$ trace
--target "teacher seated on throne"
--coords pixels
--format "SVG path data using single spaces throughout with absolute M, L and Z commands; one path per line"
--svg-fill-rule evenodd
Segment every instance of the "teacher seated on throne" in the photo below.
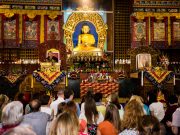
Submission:
M 90 34 L 90 26 L 89 28 L 88 24 L 83 24 L 81 31 L 82 31 L 82 35 L 81 33 L 78 37 L 78 46 L 73 49 L 73 52 L 77 53 L 78 52 L 86 52 L 84 53 L 89 52 L 93 52 L 99 55 L 103 54 L 102 53 L 102 50 L 99 48 L 97 48 L 93 45 L 95 45 L 95 38 L 93 34 Z
M 46 59 L 47 62 L 57 63 L 58 62 L 58 58 L 53 55 L 53 52 L 49 51 L 48 53 L 48 57 Z

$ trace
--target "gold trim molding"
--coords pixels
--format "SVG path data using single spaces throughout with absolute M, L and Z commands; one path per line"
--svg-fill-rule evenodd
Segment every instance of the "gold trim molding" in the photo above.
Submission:
M 164 18 L 162 17 L 173 17 L 174 16 L 178 19 L 180 19 L 180 13 L 166 13 L 168 12 L 164 13 L 160 13 L 148 12 L 136 12 L 131 15 L 135 17 L 136 17 L 136 18 L 141 20 L 145 18 L 146 17 L 154 17 L 161 20 Z
M 74 47 L 73 42 L 73 34 L 78 23 L 85 21 L 91 22 L 95 27 L 96 31 L 98 35 L 98 42 L 97 47 L 102 49 L 103 51 L 104 49 L 104 45 L 106 40 L 107 32 L 107 28 L 108 30 L 107 24 L 105 24 L 101 16 L 97 13 L 80 12 L 73 12 L 69 17 L 66 23 L 63 27 L 64 31 L 64 35 L 66 42 L 66 49 L 72 51 Z

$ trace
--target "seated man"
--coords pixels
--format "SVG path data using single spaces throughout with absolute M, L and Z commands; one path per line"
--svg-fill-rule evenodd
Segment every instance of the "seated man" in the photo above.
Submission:
M 46 59 L 47 62 L 58 62 L 58 58 L 54 56 L 52 52 L 50 50 L 48 53 L 48 57 Z

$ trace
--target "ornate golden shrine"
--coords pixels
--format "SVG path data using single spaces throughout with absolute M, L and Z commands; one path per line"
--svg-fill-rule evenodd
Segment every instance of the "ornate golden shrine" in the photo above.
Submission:
M 73 34 L 78 23 L 85 21 L 89 21 L 90 22 L 95 26 L 97 34 L 98 34 L 98 40 L 97 47 L 102 49 L 103 50 L 106 39 L 107 31 L 107 24 L 105 24 L 102 18 L 98 13 L 94 12 L 73 12 L 69 17 L 66 24 L 63 26 L 64 32 L 64 36 L 66 40 L 66 45 L 67 45 L 66 49 L 72 51 L 74 47 L 73 42 Z

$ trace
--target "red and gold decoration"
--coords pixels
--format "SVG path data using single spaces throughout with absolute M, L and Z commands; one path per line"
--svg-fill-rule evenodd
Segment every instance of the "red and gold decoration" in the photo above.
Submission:
M 119 84 L 114 82 L 107 82 L 103 83 L 93 82 L 82 82 L 80 85 L 80 94 L 82 98 L 87 92 L 88 90 L 88 88 L 92 88 L 94 92 L 95 93 L 100 92 L 102 93 L 104 97 L 106 97 L 112 93 L 113 92 L 118 92 L 119 88 Z
M 145 71 L 143 74 L 154 86 L 160 89 L 162 89 L 165 83 L 172 79 L 173 79 L 174 75 L 175 74 L 171 71 L 168 71 L 161 68 L 161 67 L 157 67 L 151 70 Z

